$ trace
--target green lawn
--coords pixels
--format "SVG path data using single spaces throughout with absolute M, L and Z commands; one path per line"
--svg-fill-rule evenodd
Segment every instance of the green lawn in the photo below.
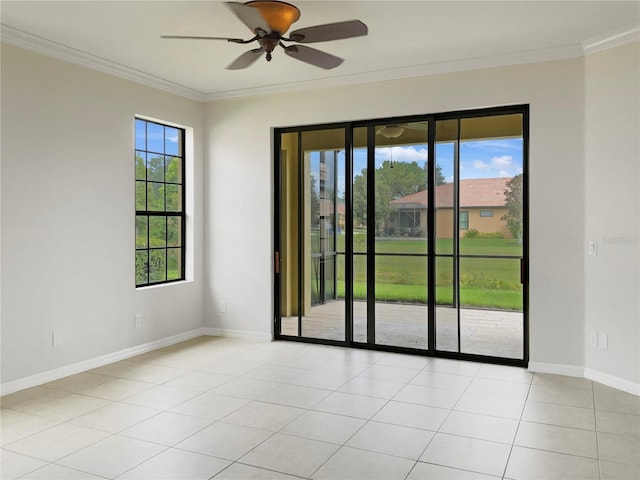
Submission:
M 494 238 L 460 238 L 460 255 L 499 255 L 522 256 L 522 246 L 516 239 Z M 427 253 L 427 241 L 422 239 L 402 239 L 394 238 L 392 239 L 376 239 L 376 253 Z M 451 254 L 453 250 L 453 239 L 437 239 L 436 244 L 436 254 Z M 354 234 L 354 252 L 366 252 L 366 233 Z M 345 235 L 337 235 L 338 251 L 345 251 Z
M 425 254 L 427 245 L 425 240 L 406 239 L 376 240 L 376 299 L 380 301 L 416 303 L 427 303 L 427 257 L 409 256 L 391 256 L 384 253 Z M 460 302 L 462 306 L 511 310 L 522 310 L 522 290 L 520 282 L 520 263 L 517 259 L 460 258 Z M 494 238 L 464 239 L 460 240 L 460 253 L 470 255 L 521 255 L 522 247 L 516 240 Z M 453 290 L 453 260 L 447 257 L 437 257 L 436 262 L 436 304 L 452 304 Z M 366 299 L 366 256 L 357 254 L 354 258 L 354 298 L 359 299 Z M 344 297 L 344 255 L 338 255 L 338 296 Z M 438 240 L 437 253 L 444 254 L 451 252 L 452 245 L 451 240 L 444 239 Z M 357 249 L 363 252 L 366 242 L 362 242 L 362 249 Z

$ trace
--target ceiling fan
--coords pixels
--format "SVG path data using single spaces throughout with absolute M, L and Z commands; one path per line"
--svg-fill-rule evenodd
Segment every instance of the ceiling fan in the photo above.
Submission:
M 253 37 L 245 40 L 237 38 L 197 36 L 164 35 L 160 38 L 169 39 L 215 40 L 223 40 L 233 43 L 246 44 L 257 41 L 260 46 L 242 54 L 225 68 L 234 70 L 246 68 L 252 64 L 264 53 L 267 61 L 271 61 L 272 53 L 277 46 L 282 47 L 286 55 L 324 69 L 331 69 L 341 65 L 343 59 L 319 50 L 299 44 L 321 42 L 355 37 L 367 35 L 368 29 L 364 23 L 358 20 L 353 20 L 320 25 L 304 28 L 291 32 L 288 37 L 284 36 L 291 25 L 300 18 L 300 10 L 295 6 L 285 2 L 276 0 L 255 0 L 244 3 L 225 2 L 226 6 L 254 33 Z M 282 42 L 293 42 L 292 46 Z

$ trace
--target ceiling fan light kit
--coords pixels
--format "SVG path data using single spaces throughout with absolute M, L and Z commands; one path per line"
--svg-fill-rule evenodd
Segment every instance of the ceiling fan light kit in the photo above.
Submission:
M 260 46 L 242 54 L 225 68 L 232 70 L 242 69 L 251 65 L 264 53 L 267 61 L 271 61 L 272 53 L 277 46 L 282 47 L 286 55 L 299 60 L 324 69 L 331 69 L 341 65 L 343 59 L 317 49 L 297 44 L 304 43 L 315 43 L 364 36 L 368 34 L 368 28 L 364 23 L 358 20 L 353 20 L 314 26 L 300 29 L 293 32 L 287 37 L 283 36 L 288 30 L 300 17 L 300 10 L 294 5 L 276 0 L 255 0 L 245 3 L 225 2 L 226 6 L 254 33 L 254 37 L 246 40 L 237 38 L 196 36 L 164 35 L 160 38 L 171 39 L 204 40 L 223 40 L 233 43 L 247 44 L 256 41 Z M 291 42 L 295 45 L 287 45 L 283 42 Z
M 273 32 L 278 32 L 283 35 L 300 17 L 300 10 L 295 6 L 285 2 L 274 0 L 255 0 L 244 3 L 247 5 L 257 8 Z
M 384 137 L 388 139 L 394 139 L 400 137 L 404 132 L 405 128 L 399 125 L 388 125 L 379 129 L 377 133 L 380 133 Z

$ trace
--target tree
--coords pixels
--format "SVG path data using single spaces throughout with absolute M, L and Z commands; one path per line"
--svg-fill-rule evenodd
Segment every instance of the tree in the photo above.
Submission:
M 513 238 L 517 238 L 520 244 L 522 241 L 523 228 L 522 183 L 523 177 L 521 173 L 515 176 L 506 184 L 507 188 L 504 192 L 505 196 L 505 206 L 507 209 L 507 213 L 500 218 L 506 222 Z
M 310 193 L 310 215 L 312 228 L 315 227 L 319 227 L 320 221 L 320 189 L 317 180 L 316 176 L 312 174 L 309 177 L 310 183 L 309 187 Z
M 367 169 L 365 168 L 360 172 L 362 173 L 354 178 L 353 191 L 353 208 L 354 224 L 358 226 L 366 225 L 367 221 Z
M 384 182 L 384 180 L 376 176 L 375 205 L 375 235 L 378 236 L 384 233 L 388 219 L 391 213 L 391 207 L 390 202 L 392 198 L 392 187 Z
M 392 163 L 388 160 L 375 170 L 375 234 L 379 235 L 384 232 L 387 220 L 392 210 L 390 202 L 395 199 L 426 189 L 426 169 L 415 162 L 400 162 Z M 353 197 L 354 201 L 354 219 L 356 224 L 366 225 L 367 219 L 367 169 L 365 168 L 354 179 Z
M 437 164 L 436 163 L 435 170 L 435 185 L 438 186 L 442 185 L 446 183 L 446 179 L 443 174 L 442 171 L 441 167 Z
M 396 199 L 427 189 L 427 168 L 415 162 L 393 162 L 386 160 L 375 171 L 375 207 L 376 213 L 375 217 L 376 235 L 380 234 L 385 230 L 385 225 L 392 210 L 390 202 Z M 354 220 L 356 224 L 366 225 L 367 219 L 367 168 L 354 178 L 353 197 Z M 439 165 L 435 166 L 435 182 L 436 186 L 444 184 L 446 180 Z
M 376 171 L 376 187 L 380 184 L 384 184 L 388 186 L 391 196 L 390 201 L 427 189 L 427 174 L 426 167 L 421 166 L 416 162 L 393 162 L 386 160 Z

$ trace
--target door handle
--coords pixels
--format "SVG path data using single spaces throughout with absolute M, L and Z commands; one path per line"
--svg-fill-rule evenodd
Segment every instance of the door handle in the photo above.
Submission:
M 274 265 L 275 263 L 275 273 L 278 274 L 280 273 L 280 255 L 279 251 L 276 251 L 275 254 Z

